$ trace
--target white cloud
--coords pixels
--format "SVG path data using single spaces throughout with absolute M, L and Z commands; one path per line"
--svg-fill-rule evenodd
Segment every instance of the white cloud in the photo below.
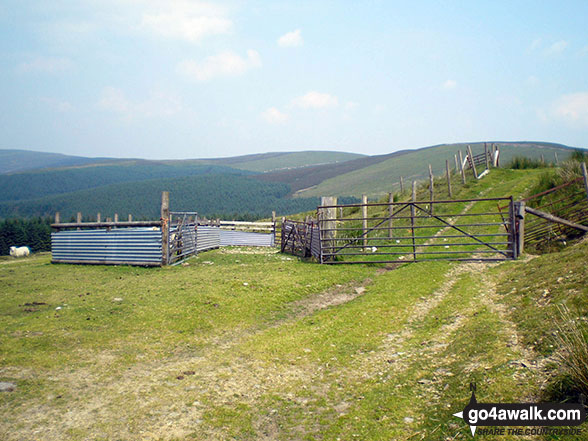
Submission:
M 165 117 L 173 116 L 183 108 L 180 99 L 174 96 L 157 92 L 151 93 L 147 99 L 143 101 L 133 101 L 126 97 L 125 93 L 121 90 L 113 87 L 105 87 L 102 92 L 98 105 L 101 109 L 119 114 L 124 120 L 132 120 L 142 118 Z
M 576 126 L 588 127 L 588 92 L 580 92 L 576 93 L 561 96 L 554 104 L 552 109 L 553 113 L 556 117 Z
M 200 81 L 207 81 L 218 76 L 233 76 L 240 75 L 251 69 L 261 67 L 261 59 L 259 53 L 253 50 L 248 50 L 246 59 L 232 52 L 224 52 L 217 55 L 207 57 L 201 63 L 194 60 L 184 60 L 177 65 L 177 71 L 182 74 Z
M 278 45 L 282 47 L 297 47 L 303 45 L 303 39 L 301 35 L 301 29 L 296 30 L 285 34 L 278 39 Z
M 568 46 L 568 42 L 563 40 L 561 40 L 554 43 L 545 49 L 545 54 L 548 55 L 554 55 L 562 53 L 567 47 Z
M 292 102 L 293 105 L 302 108 L 314 108 L 316 109 L 321 108 L 334 107 L 338 105 L 338 98 L 329 94 L 312 91 L 304 95 L 296 98 Z
M 184 0 L 168 0 L 166 1 L 151 1 L 150 5 L 142 15 L 139 28 L 149 31 L 156 35 L 167 38 L 183 40 L 194 43 L 199 43 L 205 36 L 227 34 L 232 30 L 232 21 L 226 17 L 226 11 L 222 8 L 207 2 Z
M 68 58 L 58 57 L 51 57 L 39 56 L 32 60 L 22 63 L 17 67 L 17 71 L 23 73 L 34 73 L 36 72 L 54 74 L 70 70 L 74 65 L 73 61 Z
M 274 124 L 279 124 L 284 122 L 288 119 L 288 115 L 282 112 L 275 107 L 271 107 L 264 111 L 261 115 L 264 120 L 269 123 Z
M 447 90 L 455 89 L 457 86 L 457 82 L 454 80 L 449 79 L 444 82 L 442 87 Z

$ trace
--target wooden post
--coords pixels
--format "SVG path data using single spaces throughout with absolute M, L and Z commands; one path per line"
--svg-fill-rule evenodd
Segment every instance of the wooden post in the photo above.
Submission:
M 431 165 L 430 163 L 428 167 L 429 169 L 429 185 L 430 199 L 431 203 L 430 206 L 430 211 L 432 215 L 434 211 L 434 205 L 431 201 L 434 201 L 434 178 Z
M 101 213 L 97 213 L 97 221 L 98 223 L 101 222 Z
M 458 163 L 457 154 L 454 154 L 455 166 L 455 173 L 459 173 L 460 169 Z
M 448 195 L 451 199 L 452 197 L 451 178 L 449 166 L 449 160 L 446 160 L 446 171 L 448 190 Z
M 403 193 L 404 191 L 403 177 L 401 175 L 400 177 L 400 192 Z
M 485 154 L 485 159 L 486 169 L 489 170 L 490 166 L 489 158 L 489 154 L 488 149 L 486 141 L 484 144 Z
M 541 164 L 544 165 L 545 165 L 545 158 L 543 152 L 541 155 Z
M 119 218 L 118 213 L 115 213 L 114 216 L 114 221 L 115 223 L 119 222 Z
M 169 191 L 163 191 L 161 201 L 161 211 L 162 233 L 162 265 L 167 265 L 169 260 L 169 195 Z
M 415 207 L 413 203 L 411 206 L 411 230 L 413 249 L 413 260 L 417 261 L 416 260 L 416 248 L 414 224 L 415 223 L 414 219 L 415 215 Z M 412 181 L 412 202 L 416 202 L 416 181 Z
M 518 256 L 517 252 L 518 248 L 517 243 L 517 233 L 516 216 L 514 204 L 512 197 L 509 203 L 509 228 L 508 235 L 511 248 L 511 257 L 516 260 Z
M 82 222 L 82 214 L 81 212 L 77 212 L 76 220 L 78 224 L 81 224 Z M 77 230 L 81 230 L 81 229 L 78 225 Z
M 586 164 L 587 163 L 583 162 L 581 164 L 581 168 L 584 181 L 585 191 L 586 189 L 586 195 L 588 199 L 588 174 Z
M 129 214 L 128 217 L 128 222 L 132 222 L 133 217 L 132 214 Z
M 393 222 L 392 218 L 394 210 L 394 205 L 391 204 L 395 201 L 394 200 L 393 193 L 391 192 L 389 193 L 388 194 L 388 203 L 390 204 L 388 207 L 388 214 L 389 218 L 388 225 L 389 228 L 388 233 L 388 237 L 391 238 L 393 237 Z
M 336 224 L 337 210 L 334 206 L 333 208 L 322 208 L 319 212 L 319 223 L 321 231 L 321 264 L 323 259 L 322 254 L 322 248 L 328 247 L 329 254 L 334 252 L 336 244 Z M 330 206 L 337 205 L 337 197 L 321 197 L 321 206 Z
M 366 205 L 368 202 L 367 195 L 363 194 L 362 197 L 362 206 L 361 208 L 362 218 L 363 250 L 365 252 L 368 244 L 367 231 L 368 231 L 367 210 L 367 205 Z
M 555 163 L 555 165 L 559 165 L 559 163 L 558 156 L 556 151 L 554 151 Z
M 466 180 L 465 173 L 463 165 L 463 159 L 461 150 L 459 150 L 459 162 L 461 175 L 462 179 L 462 183 L 465 185 L 466 184 Z
M 60 223 L 60 214 L 61 213 L 57 212 L 55 214 L 55 223 L 58 224 Z
M 517 255 L 520 256 L 524 251 L 525 217 L 525 202 L 524 201 L 520 202 L 514 202 L 515 210 L 515 215 L 517 219 L 517 226 L 516 237 Z
M 470 163 L 473 171 L 474 177 L 476 179 L 478 179 L 478 176 L 476 168 L 474 161 L 472 152 L 470 144 L 469 146 L 468 144 L 467 148 L 469 160 Z
M 500 155 L 500 148 L 498 144 L 496 147 L 495 168 L 496 167 L 500 167 L 499 159 Z

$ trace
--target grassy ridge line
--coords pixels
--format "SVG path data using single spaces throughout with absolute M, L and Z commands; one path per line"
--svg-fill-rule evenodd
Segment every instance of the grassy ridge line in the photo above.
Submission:
M 302 151 L 300 152 L 280 152 L 259 154 L 240 156 L 228 158 L 218 158 L 200 161 L 224 165 L 239 169 L 263 173 L 278 170 L 307 167 L 319 164 L 334 164 L 348 161 L 365 156 L 361 154 L 344 152 L 330 151 Z
M 399 187 L 399 182 L 401 175 L 405 180 L 406 186 L 414 179 L 420 180 L 429 175 L 427 165 L 431 163 L 435 176 L 445 174 L 445 161 L 450 160 L 450 167 L 454 168 L 454 156 L 460 149 L 464 152 L 468 144 L 451 144 L 438 146 L 417 150 L 356 170 L 340 175 L 336 174 L 314 187 L 296 195 L 301 197 L 335 195 L 347 195 L 359 197 L 362 193 L 377 197 Z M 572 149 L 552 145 L 536 144 L 527 145 L 522 143 L 513 145 L 499 143 L 501 152 L 500 157 L 501 164 L 505 164 L 515 156 L 525 156 L 537 159 L 543 154 L 547 161 L 554 161 L 554 152 L 558 153 L 559 160 L 562 161 L 572 155 Z M 471 143 L 473 155 L 483 152 L 483 143 Z

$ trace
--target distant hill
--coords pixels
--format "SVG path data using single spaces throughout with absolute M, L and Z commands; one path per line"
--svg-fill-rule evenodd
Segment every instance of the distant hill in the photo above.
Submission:
M 258 178 L 287 183 L 296 191 L 295 196 L 300 197 L 338 195 L 358 196 L 365 194 L 376 196 L 398 189 L 401 175 L 406 181 L 423 179 L 428 173 L 428 164 L 431 164 L 435 176 L 444 173 L 446 159 L 450 160 L 450 166 L 454 168 L 454 156 L 460 150 L 465 154 L 467 145 L 471 146 L 474 155 L 484 151 L 484 142 L 476 143 L 445 144 L 413 150 L 406 150 L 378 157 L 370 157 L 378 160 L 362 168 L 361 160 L 351 161 L 338 167 L 325 166 L 317 169 L 321 179 L 306 178 L 298 179 L 300 175 L 307 173 L 311 170 L 297 170 L 288 175 L 259 176 Z M 531 158 L 540 158 L 543 153 L 546 161 L 553 162 L 556 151 L 561 162 L 572 154 L 574 148 L 559 144 L 536 142 L 493 142 L 500 147 L 500 160 L 502 165 L 506 165 L 514 156 L 523 156 Z M 305 188 L 300 188 L 304 182 L 309 182 Z M 352 170 L 345 171 L 347 167 Z
M 124 217 L 128 213 L 142 217 L 158 217 L 160 191 L 167 190 L 172 192 L 172 206 L 176 209 L 195 211 L 207 216 L 214 214 L 233 214 L 257 216 L 268 216 L 273 209 L 280 215 L 315 209 L 319 196 L 358 197 L 362 194 L 377 196 L 396 190 L 401 176 L 407 181 L 425 178 L 430 163 L 436 176 L 444 172 L 446 159 L 454 166 L 453 156 L 459 150 L 465 151 L 467 143 L 438 145 L 414 150 L 403 150 L 385 155 L 369 156 L 350 153 L 321 151 L 267 153 L 227 158 L 153 161 L 149 160 L 69 157 L 62 155 L 0 149 L 0 159 L 5 158 L 10 164 L 1 163 L 6 173 L 0 175 L 0 218 L 52 215 L 59 210 L 65 219 L 79 211 L 94 216 L 98 210 L 106 216 L 115 212 Z M 538 158 L 543 154 L 547 161 L 553 161 L 555 151 L 563 162 L 574 150 L 564 145 L 536 142 L 497 142 L 501 150 L 501 164 L 506 164 L 514 156 Z M 483 143 L 470 143 L 474 154 L 483 152 Z
M 38 169 L 62 167 L 69 167 L 101 163 L 115 163 L 123 160 L 107 158 L 90 158 L 53 153 L 37 152 L 25 150 L 0 150 L 0 174 L 11 173 Z
M 366 156 L 361 154 L 341 152 L 325 151 L 303 151 L 299 152 L 284 152 L 257 154 L 233 157 L 229 158 L 222 158 L 207 160 L 201 160 L 209 163 L 229 166 L 234 168 L 257 172 L 266 172 L 282 170 L 287 170 L 323 164 L 332 164 L 341 163 Z
M 165 190 L 170 191 L 170 205 L 173 210 L 197 211 L 201 215 L 209 216 L 217 215 L 248 214 L 258 217 L 269 217 L 273 209 L 282 215 L 315 209 L 319 200 L 315 198 L 288 199 L 284 197 L 290 192 L 287 184 L 262 182 L 246 176 L 221 174 L 150 180 L 146 181 L 118 183 L 69 193 L 28 200 L 0 202 L 0 218 L 44 216 L 53 216 L 58 210 L 65 221 L 80 211 L 83 215 L 95 217 L 97 212 L 101 213 L 104 219 L 118 213 L 123 220 L 130 213 L 136 218 L 159 219 L 160 211 L 161 192 Z

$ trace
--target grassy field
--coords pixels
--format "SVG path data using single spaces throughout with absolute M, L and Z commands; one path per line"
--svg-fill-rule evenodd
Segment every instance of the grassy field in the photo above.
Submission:
M 552 338 L 557 320 L 557 305 L 567 305 L 579 324 L 586 327 L 588 308 L 587 240 L 559 252 L 498 264 L 431 262 L 408 264 L 393 269 L 380 265 L 322 266 L 268 249 L 229 248 L 203 253 L 176 267 L 148 268 L 52 265 L 48 254 L 21 260 L 0 260 L 0 381 L 16 384 L 14 392 L 0 392 L 0 440 L 243 440 L 273 439 L 378 440 L 471 440 L 468 426 L 451 414 L 463 410 L 469 399 L 469 383 L 476 382 L 479 402 L 514 402 L 577 399 L 577 391 L 555 358 L 561 350 Z M 492 195 L 509 187 L 516 196 L 525 193 L 541 171 L 504 171 L 461 190 Z M 580 437 L 559 439 L 588 440 L 588 426 Z M 485 440 L 522 438 L 483 436 Z

